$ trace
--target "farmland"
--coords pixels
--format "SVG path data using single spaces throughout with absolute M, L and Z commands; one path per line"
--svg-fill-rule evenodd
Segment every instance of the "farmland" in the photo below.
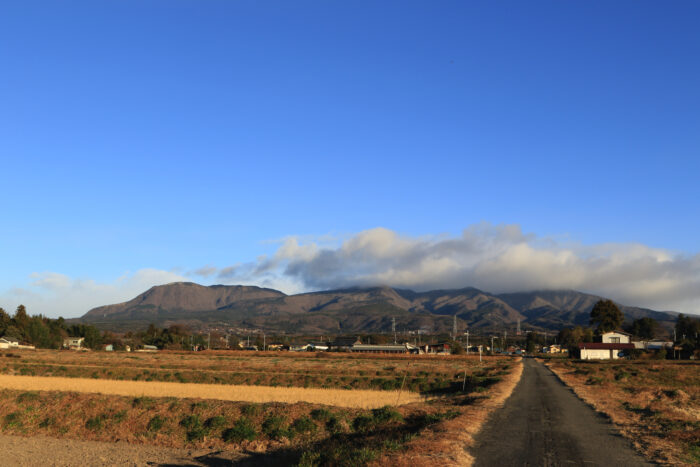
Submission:
M 548 361 L 550 368 L 583 399 L 599 411 L 608 415 L 623 435 L 627 437 L 649 458 L 664 464 L 700 464 L 700 365 L 696 362 L 655 360 L 619 361 L 576 361 L 553 359 Z
M 182 448 L 238 451 L 264 457 L 284 465 L 361 465 L 388 460 L 400 466 L 405 458 L 417 459 L 438 457 L 455 463 L 464 461 L 465 426 L 473 430 L 509 391 L 517 380 L 520 361 L 508 357 L 470 358 L 451 356 L 389 356 L 340 354 L 224 352 L 171 352 L 131 354 L 126 353 L 40 351 L 0 353 L 0 428 L 3 433 L 26 436 L 36 434 L 60 438 L 114 442 Z M 112 385 L 127 389 L 114 393 L 104 389 Z

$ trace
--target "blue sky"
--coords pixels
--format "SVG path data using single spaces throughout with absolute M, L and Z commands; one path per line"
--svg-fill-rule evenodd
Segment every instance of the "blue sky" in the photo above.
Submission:
M 172 1 L 16 2 L 0 6 L 0 160 L 4 195 L 0 199 L 0 305 L 11 310 L 22 300 L 35 312 L 76 317 L 105 300 L 127 300 L 144 287 L 179 278 L 205 283 L 240 282 L 277 286 L 291 292 L 351 283 L 383 282 L 417 288 L 469 280 L 493 289 L 569 286 L 648 306 L 700 313 L 700 261 L 698 243 L 700 227 L 700 39 L 698 2 L 470 2 Z M 372 241 L 418 248 L 451 240 L 468 242 L 475 232 L 489 242 L 514 226 L 521 232 L 484 257 L 440 257 L 453 263 L 435 284 L 425 263 L 377 264 Z M 543 274 L 535 283 L 514 277 L 500 285 L 478 272 L 507 263 L 510 272 L 522 256 L 498 255 L 524 244 L 538 253 L 522 267 L 540 265 Z M 336 283 L 320 281 L 314 275 L 295 275 L 300 261 L 312 264 L 323 251 L 338 253 Z M 558 258 L 572 269 L 582 267 L 558 256 L 563 250 L 585 264 L 587 279 L 553 280 L 562 273 L 541 257 Z M 600 264 L 625 266 L 600 285 Z M 359 260 L 341 255 L 360 241 Z M 643 278 L 629 272 L 640 269 L 638 261 L 650 262 Z M 282 250 L 290 241 L 307 249 Z

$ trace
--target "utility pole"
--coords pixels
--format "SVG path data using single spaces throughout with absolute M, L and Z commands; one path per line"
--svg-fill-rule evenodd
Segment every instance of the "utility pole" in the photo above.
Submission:
M 516 331 L 518 336 L 522 335 L 521 334 L 520 319 L 521 318 L 518 318 L 517 323 L 517 331 Z
M 494 351 L 494 336 L 491 336 L 491 352 L 493 355 Z
M 507 331 L 504 331 L 504 343 L 503 348 L 504 350 L 507 349 Z
M 264 332 L 263 334 L 263 351 L 265 351 L 266 347 L 266 336 Z
M 210 350 L 210 332 L 208 332 L 207 349 L 208 350 Z
M 453 340 L 456 340 L 457 338 L 457 317 L 456 313 L 453 317 Z
M 469 332 L 467 329 L 466 334 L 466 350 L 467 356 L 469 353 Z
M 396 325 L 396 322 L 395 317 L 392 317 L 392 332 L 394 336 L 394 344 L 397 344 Z

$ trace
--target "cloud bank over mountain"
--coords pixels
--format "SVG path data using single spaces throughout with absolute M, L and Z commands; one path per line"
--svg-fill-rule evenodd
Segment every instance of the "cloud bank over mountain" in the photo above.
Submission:
M 112 282 L 102 283 L 89 279 L 76 279 L 54 272 L 34 273 L 27 286 L 12 289 L 0 295 L 0 307 L 23 303 L 34 313 L 41 312 L 50 315 L 78 316 L 92 307 L 129 300 L 150 287 L 176 281 L 253 285 L 274 288 L 288 293 L 358 286 L 386 285 L 419 291 L 470 286 L 495 293 L 549 289 L 572 289 L 605 296 L 630 305 L 700 314 L 700 254 L 687 254 L 631 243 L 584 244 L 560 241 L 523 232 L 519 226 L 482 223 L 468 227 L 459 236 L 439 235 L 409 236 L 384 228 L 375 228 L 340 238 L 291 236 L 278 241 L 275 252 L 271 255 L 226 266 L 211 265 L 212 257 L 204 266 L 194 267 L 185 273 L 152 269 L 144 269 L 125 274 Z
M 640 244 L 616 243 L 585 245 L 578 243 L 565 243 L 524 233 L 518 225 L 494 225 L 483 223 L 466 228 L 459 237 L 435 236 L 410 237 L 384 228 L 376 228 L 360 232 L 332 247 L 292 236 L 284 239 L 274 255 L 255 262 L 220 268 L 217 278 L 226 283 L 258 281 L 270 287 L 281 280 L 299 290 L 319 290 L 352 286 L 387 285 L 418 290 L 472 286 L 495 293 L 543 289 L 574 289 L 611 297 L 630 304 L 689 312 L 700 312 L 700 254 L 688 255 Z

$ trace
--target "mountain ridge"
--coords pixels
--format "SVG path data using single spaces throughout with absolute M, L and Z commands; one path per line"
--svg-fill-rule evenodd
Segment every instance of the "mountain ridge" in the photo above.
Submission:
M 556 330 L 563 327 L 588 324 L 590 309 L 602 297 L 573 290 L 547 290 L 494 294 L 473 287 L 433 290 L 421 292 L 384 286 L 370 287 L 354 287 L 289 295 L 275 289 L 237 285 L 219 285 L 205 286 L 190 282 L 176 282 L 150 288 L 130 301 L 93 308 L 77 320 L 110 329 L 129 329 L 153 323 L 162 326 L 179 323 L 193 327 L 230 326 L 263 329 L 274 332 L 307 333 L 382 332 L 390 331 L 393 318 L 399 328 L 429 332 L 449 332 L 456 315 L 460 329 L 491 331 L 514 328 L 519 321 L 523 330 Z M 619 305 L 628 321 L 647 316 L 656 319 L 667 332 L 672 327 L 676 313 Z

